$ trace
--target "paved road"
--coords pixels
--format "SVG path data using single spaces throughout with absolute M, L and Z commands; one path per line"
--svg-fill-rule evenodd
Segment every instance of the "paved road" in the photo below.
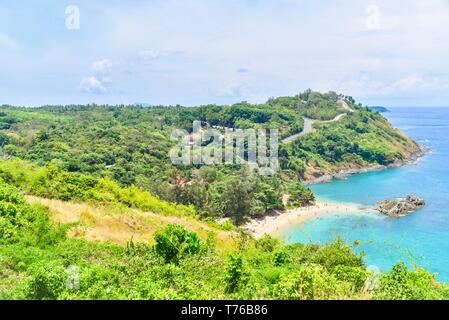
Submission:
M 313 124 L 315 121 L 315 120 L 304 117 L 303 116 L 304 122 L 304 127 L 302 132 L 292 135 L 282 140 L 282 144 L 283 143 L 287 144 L 290 143 L 301 136 L 312 132 L 313 130 Z
M 315 120 L 309 118 L 303 117 L 304 121 L 304 127 L 302 132 L 292 135 L 282 140 L 282 143 L 287 144 L 304 135 L 312 132 L 313 130 L 313 123 L 315 122 L 324 123 L 328 123 L 338 121 L 345 116 L 347 116 L 347 113 L 344 113 L 337 115 L 334 119 L 325 121 L 321 121 Z M 353 108 L 352 110 L 345 101 L 341 100 L 337 101 L 341 107 L 351 113 L 353 112 Z

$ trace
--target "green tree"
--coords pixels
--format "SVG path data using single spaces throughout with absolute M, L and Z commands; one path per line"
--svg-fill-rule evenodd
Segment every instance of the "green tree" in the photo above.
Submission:
M 313 192 L 309 189 L 304 188 L 304 186 L 299 182 L 295 182 L 291 184 L 290 185 L 288 189 L 289 193 L 288 205 L 292 207 L 300 207 L 304 206 L 309 205 L 315 202 L 315 198 Z
M 231 177 L 225 181 L 225 188 L 220 200 L 222 207 L 222 211 L 224 215 L 231 218 L 238 224 L 242 223 L 244 221 L 244 217 L 248 216 L 250 212 L 252 204 L 253 193 L 251 188 L 248 182 L 237 177 Z

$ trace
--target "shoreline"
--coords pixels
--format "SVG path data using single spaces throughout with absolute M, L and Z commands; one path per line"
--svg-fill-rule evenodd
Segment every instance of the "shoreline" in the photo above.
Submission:
M 364 167 L 339 170 L 331 173 L 323 173 L 322 175 L 309 179 L 303 180 L 302 182 L 304 186 L 320 183 L 326 183 L 331 182 L 334 180 L 338 180 L 345 179 L 350 176 L 358 174 L 373 172 L 378 172 L 393 168 L 396 168 L 408 165 L 413 165 L 417 163 L 421 158 L 431 151 L 431 149 L 425 146 L 417 144 L 418 148 L 418 151 L 410 154 L 409 158 L 402 160 L 398 160 L 388 165 L 383 165 L 377 164 Z
M 259 238 L 265 234 L 272 235 L 277 235 L 289 225 L 303 223 L 313 219 L 335 214 L 348 214 L 360 211 L 378 213 L 377 211 L 372 208 L 353 203 L 344 203 L 320 200 L 317 200 L 315 204 L 310 206 L 290 209 L 282 211 L 275 211 L 270 215 L 250 220 L 243 228 L 246 232 L 252 234 L 255 238 Z M 418 152 L 411 153 L 407 159 L 396 161 L 389 165 L 374 165 L 360 168 L 356 168 L 341 170 L 328 174 L 324 174 L 313 179 L 304 180 L 302 184 L 307 185 L 318 183 L 325 183 L 340 179 L 344 179 L 352 175 L 386 170 L 392 168 L 397 168 L 403 166 L 416 164 L 421 158 L 431 151 L 431 149 L 418 144 Z
M 375 212 L 373 209 L 360 205 L 351 203 L 341 203 L 321 200 L 317 200 L 315 204 L 310 206 L 290 209 L 283 211 L 275 211 L 270 215 L 259 218 L 253 219 L 242 227 L 245 231 L 251 234 L 256 238 L 259 238 L 266 234 L 271 235 L 277 235 L 285 228 L 290 225 L 302 223 L 317 218 L 335 214 L 348 214 L 360 211 Z

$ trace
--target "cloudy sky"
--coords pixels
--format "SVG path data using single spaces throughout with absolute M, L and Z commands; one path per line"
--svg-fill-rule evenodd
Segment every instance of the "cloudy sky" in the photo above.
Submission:
M 350 95 L 365 104 L 395 106 L 449 106 L 449 0 L 406 0 L 372 1 L 250 0 L 131 0 L 125 1 L 107 0 L 24 0 L 18 1 L 0 0 L 0 104 L 29 105 L 84 103 L 121 103 L 180 104 L 233 103 L 239 101 L 261 102 L 272 96 L 291 95 L 308 88 L 323 91 L 332 90 Z

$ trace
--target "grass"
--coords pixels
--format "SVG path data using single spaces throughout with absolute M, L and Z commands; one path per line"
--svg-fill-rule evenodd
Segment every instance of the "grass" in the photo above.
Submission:
M 117 205 L 97 205 L 84 203 L 70 202 L 27 195 L 25 198 L 29 204 L 39 204 L 48 208 L 51 222 L 54 224 L 73 224 L 68 233 L 69 237 L 95 242 L 111 242 L 122 246 L 127 244 L 130 240 L 152 244 L 154 243 L 153 236 L 156 231 L 170 224 L 178 224 L 184 227 L 188 230 L 196 233 L 205 240 L 211 237 L 214 239 L 217 249 L 223 250 L 232 249 L 235 245 L 236 232 L 230 231 L 225 231 L 202 222 L 194 218 L 188 217 L 161 215 Z

